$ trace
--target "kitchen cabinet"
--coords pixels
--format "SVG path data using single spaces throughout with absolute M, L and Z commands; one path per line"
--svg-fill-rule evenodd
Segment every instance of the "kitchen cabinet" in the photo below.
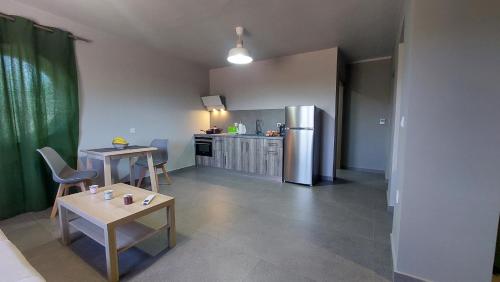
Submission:
M 197 166 L 212 166 L 212 157 L 204 156 L 196 156 L 195 161 Z
M 282 141 L 270 140 L 265 140 L 264 144 L 265 156 L 265 175 L 273 177 L 282 177 L 283 152 L 283 145 Z
M 224 153 L 223 151 L 224 159 L 224 168 L 230 170 L 232 170 L 236 168 L 236 160 L 235 147 L 236 149 L 235 140 L 237 138 L 223 138 L 224 140 L 224 148 L 223 146 Z
M 237 171 L 246 174 L 276 178 L 281 180 L 283 165 L 283 142 L 282 138 L 272 138 L 260 136 L 217 135 L 219 136 L 213 136 L 213 144 L 212 149 L 213 157 L 196 157 L 196 164 L 199 166 L 206 166 L 220 168 Z
M 212 151 L 213 155 L 212 162 L 212 167 L 223 168 L 225 167 L 225 138 L 221 137 L 216 137 L 214 138 L 213 139 L 213 144 Z
M 255 147 L 256 153 L 256 174 L 261 175 L 266 175 L 266 169 L 267 171 L 266 164 L 266 153 L 267 151 L 265 147 L 265 140 L 262 138 L 258 139 L 256 139 L 256 149 Z
M 246 173 L 255 174 L 256 172 L 256 142 L 257 139 L 245 138 L 237 138 L 239 142 L 238 143 L 238 149 L 237 166 L 236 170 L 241 171 Z

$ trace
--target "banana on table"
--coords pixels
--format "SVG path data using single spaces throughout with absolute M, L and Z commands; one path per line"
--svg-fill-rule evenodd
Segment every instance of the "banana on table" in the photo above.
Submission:
M 124 138 L 120 136 L 118 136 L 114 138 L 113 139 L 112 143 L 115 144 L 128 144 L 127 140 Z

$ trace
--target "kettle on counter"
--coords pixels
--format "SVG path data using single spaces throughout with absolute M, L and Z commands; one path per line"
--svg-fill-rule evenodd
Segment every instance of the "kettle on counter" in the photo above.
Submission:
M 242 123 L 235 123 L 235 125 L 237 128 L 237 133 L 240 134 L 246 134 L 246 126 Z

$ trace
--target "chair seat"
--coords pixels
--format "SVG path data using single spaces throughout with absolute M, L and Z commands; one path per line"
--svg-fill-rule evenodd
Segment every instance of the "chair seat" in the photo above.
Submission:
M 79 182 L 96 178 L 98 174 L 98 172 L 94 170 L 74 170 L 69 167 L 65 169 L 60 173 L 60 177 L 55 178 L 54 180 L 59 183 L 64 184 L 74 184 Z

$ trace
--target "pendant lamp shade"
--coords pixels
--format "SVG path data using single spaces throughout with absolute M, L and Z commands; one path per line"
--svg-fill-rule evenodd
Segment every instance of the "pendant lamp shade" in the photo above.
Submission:
M 236 32 L 238 36 L 238 40 L 235 48 L 230 49 L 228 53 L 227 59 L 230 63 L 237 64 L 246 64 L 250 63 L 254 60 L 253 59 L 249 54 L 248 50 L 247 49 L 243 47 L 243 42 L 241 38 L 243 34 L 243 27 L 236 27 Z

